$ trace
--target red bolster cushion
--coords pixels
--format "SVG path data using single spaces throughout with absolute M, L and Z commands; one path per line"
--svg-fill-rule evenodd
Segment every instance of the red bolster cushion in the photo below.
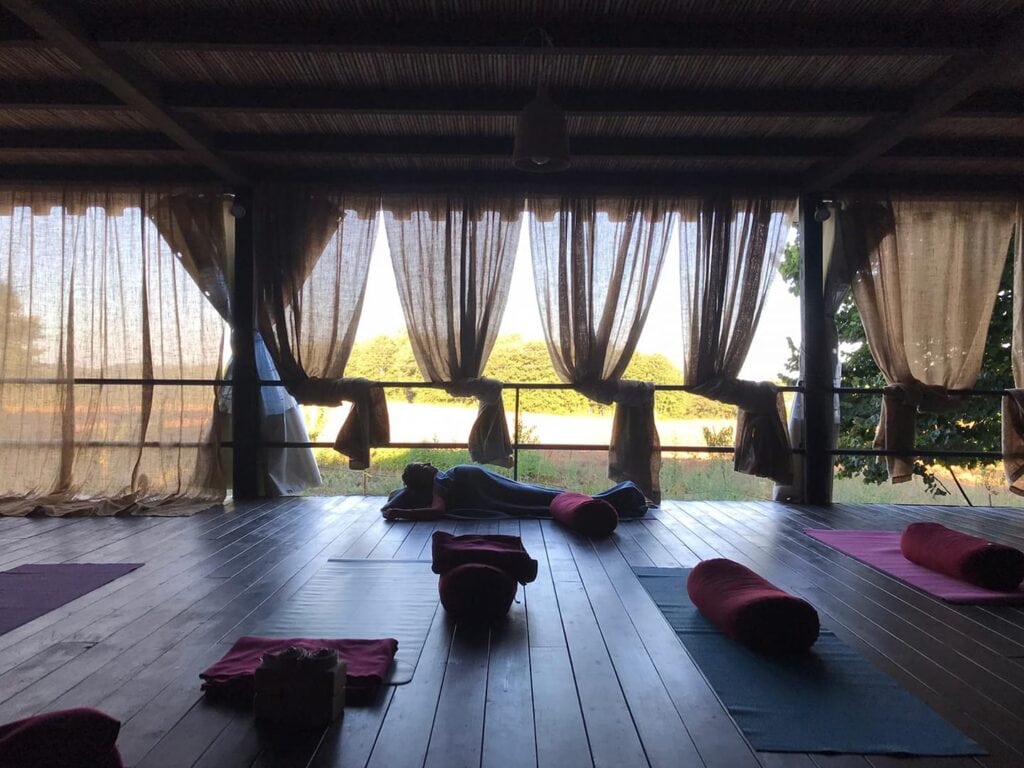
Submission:
M 515 579 L 502 569 L 484 564 L 467 563 L 456 567 L 441 575 L 439 582 L 439 592 L 442 605 L 454 618 L 461 620 L 492 621 L 507 614 L 515 597 L 517 586 Z
M 120 722 L 98 710 L 79 708 L 45 713 L 0 726 L 0 766 L 15 766 L 23 768 L 123 768 L 116 744 Z
M 792 653 L 807 651 L 818 638 L 820 626 L 817 612 L 808 602 L 783 591 L 743 565 L 727 559 L 704 560 L 692 570 L 687 581 L 687 591 L 692 601 L 704 616 L 727 635 L 755 650 L 764 653 Z
M 995 543 L 948 528 L 940 524 L 922 522 L 910 524 L 901 535 L 901 551 L 907 559 L 921 566 L 976 585 L 988 589 L 999 591 L 1015 591 L 1024 579 L 1024 553 L 1012 547 Z
M 583 494 L 570 492 L 560 494 L 553 499 L 550 505 L 550 511 L 553 519 L 572 530 L 587 536 L 598 538 L 610 535 L 617 525 L 618 516 L 614 508 L 609 502 Z
M 476 563 L 490 565 L 504 570 L 517 581 L 524 585 L 537 579 L 538 562 L 529 556 L 523 545 L 520 537 L 507 535 L 471 535 L 455 536 L 446 532 L 436 531 L 432 537 L 432 569 L 434 573 L 443 574 L 456 567 L 468 563 Z

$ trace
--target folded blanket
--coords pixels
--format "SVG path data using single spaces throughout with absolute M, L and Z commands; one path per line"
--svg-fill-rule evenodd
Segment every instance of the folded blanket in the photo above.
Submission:
M 445 610 L 458 620 L 491 621 L 501 618 L 508 613 L 517 591 L 517 584 L 514 578 L 503 569 L 481 563 L 465 563 L 445 572 L 439 579 L 439 592 L 441 603 Z
M 436 531 L 432 537 L 432 569 L 434 573 L 443 574 L 456 567 L 468 563 L 484 564 L 500 568 L 521 584 L 526 584 L 536 579 L 538 566 L 537 561 L 530 557 L 519 537 L 506 535 L 472 535 L 454 536 L 446 532 Z
M 339 659 L 346 663 L 346 703 L 357 704 L 369 700 L 387 674 L 398 647 L 396 639 L 312 639 L 300 638 L 286 639 L 243 636 L 237 640 L 227 654 L 200 674 L 203 681 L 202 689 L 209 696 L 243 705 L 251 705 L 254 694 L 254 676 L 264 654 L 281 652 L 290 647 L 300 648 L 313 652 L 325 649 L 336 650 Z
M 80 708 L 45 713 L 0 726 L 0 766 L 12 768 L 123 768 L 116 744 L 121 722 L 97 710 Z
M 922 523 L 909 524 L 901 536 L 901 551 L 908 560 L 931 570 L 995 591 L 1015 591 L 1024 579 L 1024 554 L 1019 550 L 947 528 L 937 523 Z
M 813 645 L 819 634 L 819 620 L 816 610 L 807 602 L 783 591 L 743 565 L 727 559 L 713 559 L 700 562 L 690 573 L 687 582 L 687 591 L 692 601 L 704 616 L 727 635 L 757 651 L 765 653 L 788 653 L 805 651 Z
M 618 525 L 618 515 L 614 507 L 607 501 L 579 493 L 562 493 L 552 500 L 550 508 L 552 518 L 570 529 L 587 536 L 598 538 L 610 535 Z

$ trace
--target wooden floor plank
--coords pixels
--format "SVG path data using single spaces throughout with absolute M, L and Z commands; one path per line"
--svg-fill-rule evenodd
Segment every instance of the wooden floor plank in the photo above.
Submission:
M 527 610 L 525 600 L 521 599 L 511 608 L 507 621 L 497 623 L 491 628 L 486 687 L 484 733 L 480 766 L 484 768 L 501 768 L 508 765 L 535 766 L 537 762 Z M 522 599 L 525 589 L 520 586 L 519 594 Z
M 490 630 L 487 625 L 465 622 L 457 625 L 448 657 L 445 672 L 432 727 L 424 768 L 479 768 L 481 761 L 487 686 Z
M 667 502 L 640 521 L 623 521 L 611 538 L 595 543 L 538 520 L 389 522 L 379 516 L 380 498 L 283 499 L 228 505 L 188 518 L 78 519 L 0 519 L 0 568 L 27 562 L 145 562 L 144 567 L 0 637 L 0 721 L 62 706 L 96 706 L 123 720 L 120 746 L 130 766 L 376 768 L 439 766 L 686 766 L 722 768 L 1015 768 L 1024 764 L 1024 609 L 946 605 L 805 536 L 804 527 L 900 529 L 913 520 L 934 520 L 995 540 L 1024 546 L 1024 517 L 1015 509 L 839 504 L 824 508 L 760 502 Z M 253 622 L 284 605 L 331 558 L 430 559 L 430 536 L 435 532 L 519 534 L 538 563 L 538 579 L 520 590 L 508 621 L 487 628 L 457 627 L 441 611 L 435 616 L 412 683 L 384 689 L 370 706 L 348 709 L 342 719 L 325 730 L 283 741 L 256 727 L 246 712 L 213 707 L 199 693 L 197 673 Z M 849 755 L 754 754 L 663 617 L 634 577 L 630 566 L 693 567 L 701 558 L 730 556 L 812 600 L 841 637 L 992 752 L 977 758 L 908 758 Z
M 558 562 L 561 576 L 555 575 L 555 590 L 571 661 L 593 761 L 597 766 L 644 766 L 649 765 L 641 740 L 586 592 L 578 573 L 572 553 L 559 528 L 545 521 L 542 525 L 550 564 Z M 575 577 L 570 579 L 570 568 Z

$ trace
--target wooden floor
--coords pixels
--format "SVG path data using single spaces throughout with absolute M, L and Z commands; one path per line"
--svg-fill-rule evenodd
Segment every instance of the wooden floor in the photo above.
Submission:
M 706 766 L 710 768 L 846 768 L 1024 766 L 1024 611 L 1012 608 L 956 607 L 937 602 L 803 536 L 802 526 L 899 529 L 911 520 L 933 519 L 1024 547 L 1024 518 L 1012 510 L 838 505 L 827 510 L 767 503 L 668 502 L 643 521 L 622 524 L 611 541 L 594 542 L 567 534 L 547 521 L 484 523 L 387 523 L 380 518 L 378 498 L 284 499 L 179 519 L 0 519 L 0 568 L 33 562 L 144 561 L 145 567 L 0 637 L 0 723 L 54 708 L 93 705 L 123 720 L 119 744 L 127 765 L 226 768 L 237 766 L 510 766 Z M 327 731 L 281 745 L 260 737 L 247 717 L 207 705 L 199 694 L 197 672 L 221 655 L 237 624 L 257 608 L 284 603 L 329 558 L 429 558 L 429 536 L 433 530 L 519 534 L 540 564 L 540 577 L 523 591 L 507 625 L 490 633 L 452 624 L 438 611 L 412 683 L 383 690 L 375 706 L 347 710 L 342 721 Z M 630 570 L 630 565 L 689 566 L 714 555 L 734 558 L 813 602 L 836 633 L 990 751 L 990 757 L 940 759 L 753 753 Z

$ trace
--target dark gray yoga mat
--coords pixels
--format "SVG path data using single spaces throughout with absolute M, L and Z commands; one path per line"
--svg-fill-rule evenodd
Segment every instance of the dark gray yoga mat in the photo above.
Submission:
M 691 603 L 685 587 L 690 568 L 633 568 L 641 582 L 755 751 L 925 755 L 971 755 L 986 754 L 979 745 L 953 727 L 889 676 L 875 669 L 870 662 L 824 627 L 810 653 L 779 657 L 759 655 L 720 632 Z
M 256 614 L 233 630 L 233 634 L 271 637 L 371 639 L 390 637 L 398 640 L 398 649 L 388 684 L 403 684 L 411 680 L 439 603 L 436 574 L 432 574 L 430 561 L 356 560 L 330 560 L 283 605 L 264 615 Z
M 0 573 L 0 635 L 37 618 L 141 567 L 143 563 L 64 563 L 60 564 L 27 564 Z

